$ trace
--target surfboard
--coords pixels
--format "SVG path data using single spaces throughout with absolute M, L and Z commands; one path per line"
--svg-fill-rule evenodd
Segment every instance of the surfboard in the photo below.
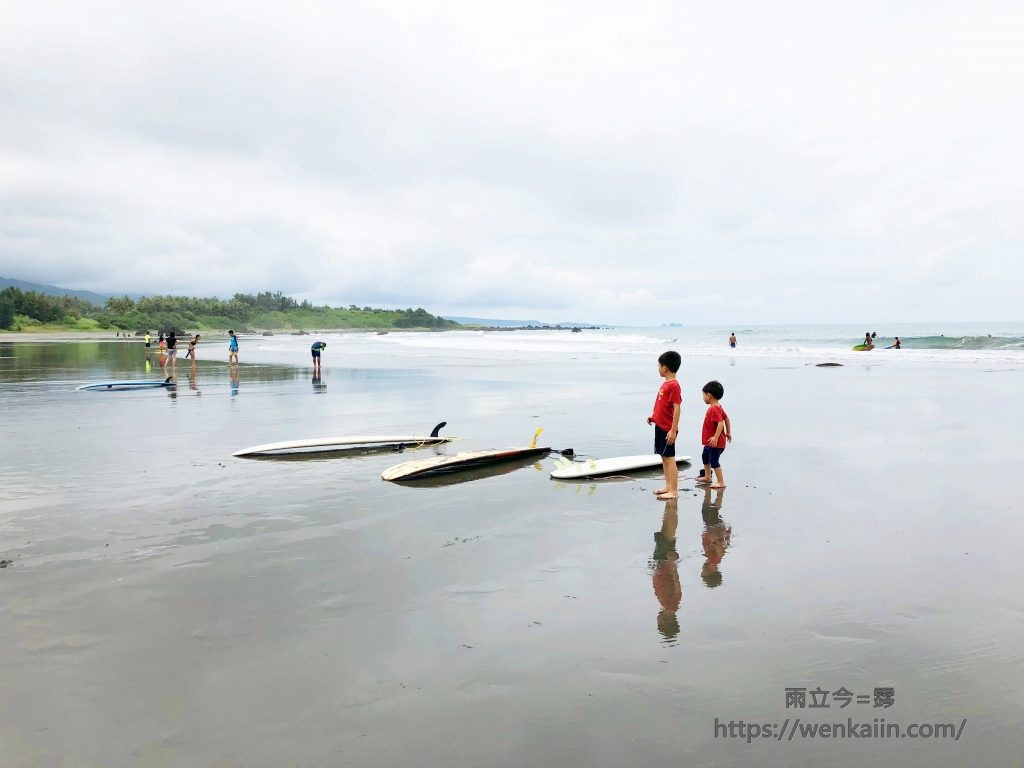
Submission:
M 413 480 L 472 469 L 494 464 L 544 456 L 551 452 L 551 447 L 536 447 L 536 440 L 543 429 L 537 429 L 530 447 L 461 452 L 452 456 L 440 456 L 409 461 L 390 467 L 382 473 L 382 479 L 389 481 L 398 481 Z
M 80 386 L 76 388 L 78 391 L 91 390 L 124 390 L 167 387 L 175 385 L 172 377 L 168 377 L 164 380 L 155 380 L 151 379 L 143 380 L 123 380 L 94 383 Z
M 582 461 L 570 461 L 566 459 L 559 459 L 556 463 L 556 469 L 549 475 L 554 479 L 580 479 L 625 473 L 631 471 L 652 468 L 660 468 L 662 464 L 662 456 L 653 454 L 629 456 L 601 459 L 589 459 Z M 691 456 L 675 456 L 676 464 L 691 462 Z
M 859 344 L 852 347 L 852 351 L 869 351 L 874 349 L 874 345 L 869 346 L 864 344 Z
M 386 435 L 364 436 L 326 437 L 277 442 L 253 446 L 234 452 L 233 457 L 253 457 L 286 456 L 304 452 L 317 453 L 350 451 L 362 448 L 408 447 L 441 444 L 455 440 L 455 437 L 438 435 L 447 422 L 440 422 L 429 435 Z
M 540 461 L 547 456 L 544 454 L 504 460 L 499 463 L 490 463 L 443 473 L 435 473 L 424 476 L 414 476 L 410 478 L 401 478 L 390 481 L 396 484 L 422 489 L 430 489 L 462 484 L 495 477 L 528 468 L 541 469 Z

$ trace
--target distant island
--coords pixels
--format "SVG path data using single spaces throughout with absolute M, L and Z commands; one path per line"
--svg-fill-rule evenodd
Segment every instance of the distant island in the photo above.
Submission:
M 457 323 L 432 314 L 423 309 L 390 310 L 352 305 L 346 307 L 315 306 L 307 301 L 300 302 L 279 292 L 263 292 L 256 294 L 236 294 L 229 300 L 175 296 L 162 296 L 107 298 L 102 305 L 73 295 L 56 296 L 8 285 L 0 291 L 0 330 L 25 331 L 100 331 L 107 330 L 140 334 L 149 331 L 223 331 L 230 328 L 242 332 L 313 329 L 401 329 L 444 330 L 464 327 Z

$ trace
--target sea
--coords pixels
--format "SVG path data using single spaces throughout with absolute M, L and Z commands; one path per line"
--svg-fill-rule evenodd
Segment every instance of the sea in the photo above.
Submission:
M 538 356 L 554 358 L 564 355 L 578 357 L 655 356 L 670 348 L 686 356 L 714 356 L 801 359 L 822 355 L 838 360 L 863 361 L 865 353 L 851 348 L 862 343 L 866 333 L 876 333 L 872 362 L 879 358 L 884 362 L 1003 363 L 1017 364 L 1024 360 L 1024 322 L 896 325 L 879 330 L 840 325 L 718 326 L 607 327 L 567 334 L 564 330 L 459 331 L 425 334 L 396 333 L 372 340 L 374 353 L 386 354 L 392 344 L 397 357 L 419 358 L 451 353 L 456 361 L 493 360 L 496 352 L 504 363 L 508 354 L 521 355 L 523 361 Z M 366 335 L 343 334 L 342 338 L 366 340 Z M 737 335 L 737 347 L 728 347 L 729 334 Z M 902 349 L 888 349 L 899 336 Z M 274 348 L 264 340 L 260 348 Z

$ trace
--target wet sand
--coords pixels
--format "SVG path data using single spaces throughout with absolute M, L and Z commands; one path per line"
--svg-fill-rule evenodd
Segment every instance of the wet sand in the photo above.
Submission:
M 6 766 L 560 765 L 859 766 L 1008 765 L 1019 759 L 1024 599 L 1019 588 L 1021 446 L 1013 429 L 1020 372 L 932 366 L 815 368 L 812 361 L 686 359 L 680 375 L 684 394 L 680 449 L 699 454 L 700 386 L 711 377 L 722 379 L 736 440 L 722 458 L 728 486 L 720 496 L 695 490 L 686 468 L 677 506 L 653 500 L 656 473 L 630 481 L 559 483 L 548 478 L 553 458 L 458 484 L 413 487 L 383 483 L 379 472 L 413 456 L 376 454 L 337 460 L 274 462 L 233 459 L 229 453 L 250 444 L 317 435 L 427 430 L 447 418 L 449 433 L 467 436 L 448 451 L 526 444 L 538 425 L 551 445 L 598 456 L 644 453 L 652 439 L 644 421 L 659 382 L 653 368 L 583 360 L 510 367 L 452 365 L 450 360 L 403 370 L 327 355 L 320 388 L 304 369 L 264 360 L 241 366 L 236 377 L 202 353 L 192 387 L 181 363 L 175 392 L 85 393 L 72 390 L 84 378 L 130 372 L 121 352 L 58 344 L 37 361 L 8 344 L 0 357 L 0 557 L 13 563 L 0 572 L 1 763 Z M 714 719 L 777 723 L 795 715 L 810 721 L 969 722 L 959 740 L 746 740 L 714 738 Z M 787 686 L 870 693 L 878 686 L 895 689 L 891 708 L 786 709 Z

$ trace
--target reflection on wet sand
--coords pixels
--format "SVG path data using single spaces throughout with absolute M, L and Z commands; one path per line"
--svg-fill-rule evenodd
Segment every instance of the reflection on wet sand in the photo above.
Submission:
M 230 392 L 231 396 L 237 395 L 239 391 L 239 367 L 237 364 L 233 366 L 229 366 L 229 376 Z
M 678 522 L 678 499 L 666 500 L 661 530 L 654 533 L 655 546 L 650 563 L 652 570 L 652 585 L 660 607 L 657 617 L 657 627 L 665 643 L 674 644 L 680 630 L 677 614 L 681 601 L 681 585 L 678 570 L 679 556 L 676 545 L 676 533 Z
M 403 455 L 406 451 L 423 450 L 430 448 L 438 450 L 438 445 L 408 444 L 400 448 L 392 445 L 380 446 L 341 446 L 326 448 L 319 450 L 313 449 L 289 453 L 265 454 L 258 454 L 246 455 L 238 457 L 244 460 L 278 462 L 295 462 L 316 461 L 388 454 Z
M 494 465 L 426 477 L 421 479 L 395 480 L 389 482 L 408 487 L 423 488 L 435 488 L 454 485 L 497 476 L 509 473 L 522 468 L 532 466 L 535 471 L 541 472 L 545 471 L 541 462 L 534 457 L 530 457 L 523 459 L 504 462 Z
M 323 393 L 326 389 L 326 384 L 322 383 L 322 378 L 318 373 L 314 372 L 312 379 L 312 386 L 314 393 L 318 394 Z
M 719 566 L 731 542 L 731 527 L 721 518 L 720 513 L 724 495 L 724 489 L 718 489 L 713 500 L 711 489 L 704 489 L 705 496 L 702 507 L 702 515 L 705 526 L 702 536 L 702 543 L 705 562 L 701 569 L 701 577 L 707 587 L 712 588 L 722 585 L 723 579 Z

